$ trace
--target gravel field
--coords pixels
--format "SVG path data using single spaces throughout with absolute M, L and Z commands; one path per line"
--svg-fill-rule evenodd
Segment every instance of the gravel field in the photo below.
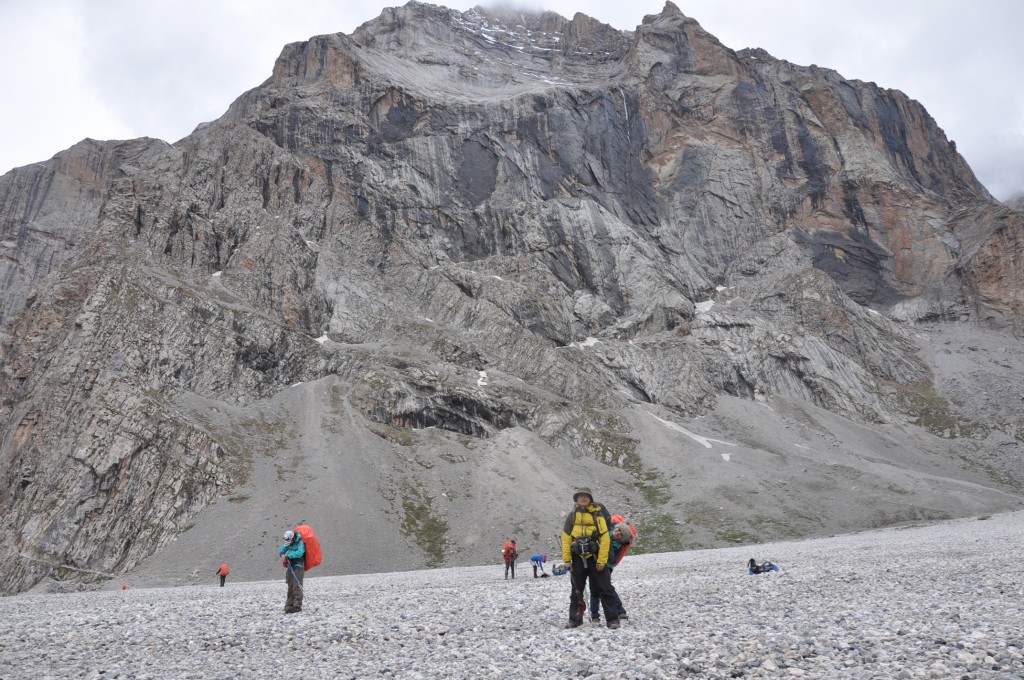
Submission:
M 519 564 L 519 579 L 504 581 L 502 565 L 363 575 L 307 578 L 305 611 L 284 615 L 285 582 L 230 582 L 226 587 L 200 586 L 24 595 L 0 599 L 0 678 L 239 678 L 262 677 L 351 678 L 539 678 L 1024 678 L 1024 585 L 1019 554 L 1024 542 L 1024 512 L 819 539 L 714 550 L 628 556 L 613 577 L 630 617 L 618 631 L 589 624 L 567 631 L 569 577 L 532 579 L 528 563 Z M 748 558 L 778 562 L 782 570 L 764 575 L 747 575 Z

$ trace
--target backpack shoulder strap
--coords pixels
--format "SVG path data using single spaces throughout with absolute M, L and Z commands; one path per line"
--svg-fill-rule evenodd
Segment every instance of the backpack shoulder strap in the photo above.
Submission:
M 610 515 L 604 506 L 597 506 L 597 511 L 590 511 L 595 528 L 597 531 L 598 535 L 601 535 L 600 526 L 597 521 L 597 515 L 600 514 L 605 520 L 605 533 L 610 533 L 611 529 L 610 524 Z
M 568 535 L 572 535 L 573 528 L 575 524 L 575 519 L 577 512 L 577 508 L 574 506 L 573 510 L 567 515 L 563 528 L 563 532 Z

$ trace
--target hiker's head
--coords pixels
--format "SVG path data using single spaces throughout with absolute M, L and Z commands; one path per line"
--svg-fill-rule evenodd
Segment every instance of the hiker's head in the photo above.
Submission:
M 585 507 L 589 506 L 593 501 L 593 496 L 591 490 L 585 487 L 578 487 L 573 496 L 573 500 L 579 505 Z
M 544 563 L 547 561 L 547 556 L 546 554 L 542 554 L 541 557 L 541 562 Z
M 628 524 L 621 522 L 614 525 L 614 528 L 612 532 L 612 539 L 626 543 L 631 542 L 632 538 L 632 533 L 628 525 Z
M 515 539 L 511 539 L 511 543 L 514 547 L 516 544 L 516 543 Z
M 284 538 L 285 542 L 290 544 L 294 541 L 295 537 L 295 533 L 291 530 L 287 530 L 284 534 Z

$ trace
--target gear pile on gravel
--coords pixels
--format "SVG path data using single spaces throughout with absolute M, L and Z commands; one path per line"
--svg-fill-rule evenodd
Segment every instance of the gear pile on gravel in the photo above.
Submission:
M 209 586 L 23 595 L 0 600 L 0 678 L 237 678 L 260 677 L 353 678 L 531 678 L 1024 678 L 1024 583 L 1018 557 L 1024 542 L 1024 512 L 994 516 L 812 540 L 716 550 L 627 556 L 613 577 L 630 617 L 618 631 L 590 624 L 563 631 L 568 615 L 569 577 L 533 579 L 525 562 L 516 580 L 503 580 L 503 565 L 369 575 L 306 578 L 306 607 L 300 614 L 283 614 L 285 582 L 232 582 L 217 588 L 212 566 Z M 749 558 L 779 563 L 781 571 L 751 577 L 745 567 Z M 275 546 L 268 546 L 268 559 L 275 559 Z

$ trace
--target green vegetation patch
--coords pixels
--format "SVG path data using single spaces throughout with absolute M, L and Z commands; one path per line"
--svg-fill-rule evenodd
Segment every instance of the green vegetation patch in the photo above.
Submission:
M 636 554 L 683 551 L 685 547 L 680 526 L 675 518 L 665 513 L 652 513 L 637 521 L 638 539 L 632 552 Z
M 955 457 L 963 462 L 966 468 L 985 475 L 995 483 L 1015 490 L 1018 492 L 1024 490 L 1024 480 L 1018 478 L 1006 471 L 1001 470 L 975 456 L 970 456 L 955 450 L 949 452 Z
M 929 380 L 909 384 L 895 383 L 888 383 L 895 391 L 895 396 L 898 407 L 913 418 L 912 423 L 935 435 L 948 438 L 967 437 L 984 437 L 987 433 L 987 429 L 984 425 L 960 416 L 951 407 L 949 402 L 935 391 L 934 384 Z
M 399 529 L 402 535 L 413 539 L 426 556 L 426 566 L 433 568 L 443 566 L 449 528 L 446 522 L 433 509 L 433 497 L 408 483 L 403 483 L 402 518 Z
M 651 506 L 656 507 L 666 504 L 671 498 L 671 494 L 668 483 L 662 478 L 661 474 L 655 471 L 648 471 L 638 470 L 635 474 L 637 481 L 634 483 L 634 487 L 641 492 L 645 499 Z
M 771 540 L 788 539 L 800 538 L 803 535 L 798 529 L 788 522 L 781 519 L 769 516 L 756 514 L 747 520 L 748 525 L 759 533 L 755 542 L 759 542 L 767 538 Z
M 415 436 L 410 430 L 405 430 L 391 426 L 370 422 L 369 427 L 370 431 L 379 437 L 397 445 L 405 447 L 413 446 L 416 443 Z
M 634 473 L 641 468 L 642 462 L 637 452 L 639 441 L 630 435 L 631 430 L 628 421 L 618 414 L 590 409 L 584 409 L 582 413 L 572 418 L 555 437 L 546 439 L 555 446 L 553 439 L 565 441 L 582 454 L 610 466 L 621 468 Z
M 736 544 L 756 543 L 760 540 L 758 536 L 750 531 L 748 523 L 740 523 L 737 518 L 705 502 L 695 501 L 689 503 L 685 506 L 687 523 L 704 530 L 714 537 L 719 543 Z
M 929 522 L 942 521 L 952 519 L 952 515 L 944 511 L 921 507 L 909 506 L 890 512 L 878 511 L 869 518 L 869 527 L 874 528 L 883 528 L 908 522 L 916 522 L 920 521 Z

